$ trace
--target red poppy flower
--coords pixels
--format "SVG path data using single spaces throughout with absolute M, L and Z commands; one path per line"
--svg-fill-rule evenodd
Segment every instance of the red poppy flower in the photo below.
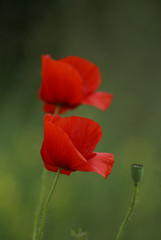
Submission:
M 79 57 L 75 57 L 71 56 L 57 61 L 53 59 L 48 55 L 42 55 L 42 81 L 39 92 L 39 96 L 45 104 L 43 108 L 45 112 L 54 113 L 57 105 L 60 105 L 59 113 L 62 113 L 69 109 L 75 108 L 80 104 L 86 104 L 96 106 L 102 110 L 106 110 L 110 106 L 113 95 L 105 92 L 96 92 L 101 82 L 101 77 L 99 69 L 96 65 L 84 59 Z
M 44 139 L 41 150 L 41 154 L 44 164 L 45 168 L 51 171 L 57 172 L 58 168 L 61 167 L 61 173 L 63 174 L 70 175 L 70 173 L 77 170 L 86 172 L 90 171 L 95 172 L 100 174 L 106 178 L 110 174 L 114 161 L 113 154 L 107 153 L 103 153 L 93 152 L 98 142 L 100 141 L 102 134 L 100 125 L 92 120 L 86 118 L 80 117 L 74 117 L 76 116 L 62 118 L 58 115 L 54 116 L 54 117 L 50 114 L 46 114 L 44 120 Z

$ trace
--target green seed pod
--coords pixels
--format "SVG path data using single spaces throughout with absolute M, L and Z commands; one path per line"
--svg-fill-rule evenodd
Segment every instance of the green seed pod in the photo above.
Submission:
M 133 180 L 135 185 L 137 185 L 140 181 L 143 175 L 144 170 L 144 166 L 140 164 L 132 164 L 131 167 L 131 176 Z

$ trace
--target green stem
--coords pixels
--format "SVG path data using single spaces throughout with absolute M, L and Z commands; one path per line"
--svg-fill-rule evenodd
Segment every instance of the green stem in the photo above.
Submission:
M 45 187 L 46 176 L 46 172 L 47 172 L 45 168 L 43 168 L 42 181 L 40 193 L 40 196 L 36 211 L 35 215 L 34 224 L 32 239 L 32 240 L 36 240 L 37 236 L 38 228 L 38 222 L 40 218 L 41 207 L 42 205 L 43 198 Z M 55 111 L 55 115 L 58 114 L 60 106 L 58 105 Z
M 42 180 L 42 184 L 41 189 L 40 196 L 37 208 L 35 215 L 34 226 L 32 240 L 36 240 L 37 233 L 38 223 L 40 216 L 41 207 L 43 199 L 44 191 L 45 187 L 46 173 L 47 172 L 45 168 L 43 168 Z
M 41 240 L 41 237 L 43 230 L 45 219 L 48 205 L 54 191 L 59 177 L 61 168 L 59 168 L 54 180 L 52 187 L 50 191 L 44 207 L 41 220 L 39 233 L 38 235 L 38 239 Z
M 129 219 L 132 214 L 135 204 L 136 200 L 136 198 L 138 187 L 137 185 L 134 185 L 134 193 L 132 202 L 131 206 L 127 215 L 123 221 L 119 231 L 117 235 L 117 236 L 116 240 L 119 240 L 124 229 Z
M 57 105 L 57 107 L 55 111 L 55 115 L 58 114 L 59 114 L 60 105 Z

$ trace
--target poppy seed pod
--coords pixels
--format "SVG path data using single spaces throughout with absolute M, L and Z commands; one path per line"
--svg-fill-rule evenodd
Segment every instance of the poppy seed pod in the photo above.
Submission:
M 135 185 L 137 185 L 140 181 L 143 175 L 144 170 L 144 166 L 140 164 L 132 164 L 131 167 L 131 176 L 133 180 Z

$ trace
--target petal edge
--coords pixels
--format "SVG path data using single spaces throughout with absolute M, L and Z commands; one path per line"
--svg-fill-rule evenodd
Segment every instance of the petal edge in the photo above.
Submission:
M 114 158 L 113 154 L 109 153 L 100 153 L 96 152 L 94 156 L 90 159 L 87 161 L 92 165 L 93 169 L 93 172 L 95 172 L 101 175 L 106 179 L 107 177 L 111 172 L 114 162 Z
M 102 110 L 105 111 L 111 104 L 112 98 L 113 100 L 113 95 L 105 92 L 94 92 L 94 93 L 90 95 L 83 99 L 82 103 L 93 106 L 97 107 Z

